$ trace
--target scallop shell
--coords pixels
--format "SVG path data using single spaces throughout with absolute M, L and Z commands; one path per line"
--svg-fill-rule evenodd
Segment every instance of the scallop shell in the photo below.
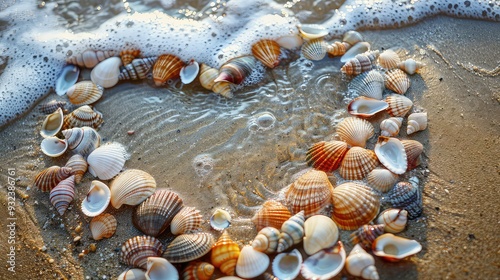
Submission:
M 73 65 L 66 65 L 62 70 L 57 80 L 56 81 L 55 90 L 57 95 L 61 96 L 65 94 L 66 94 L 67 90 L 77 82 L 79 76 L 80 70 L 77 66 Z
M 339 169 L 340 174 L 344 179 L 351 180 L 361 180 L 369 173 L 378 165 L 378 160 L 376 155 L 373 151 L 366 149 L 358 147 L 352 147 L 346 154 L 343 160 Z
M 359 54 L 357 55 L 352 59 L 345 63 L 345 64 L 341 69 L 342 72 L 348 75 L 355 76 L 353 75 L 358 75 L 364 72 L 370 71 L 373 67 L 373 62 L 377 59 L 378 55 L 378 51 L 372 51 L 363 54 Z
M 91 127 L 97 130 L 101 126 L 103 122 L 102 113 L 98 112 L 97 110 L 93 110 L 90 106 L 85 105 L 78 108 L 69 114 L 64 116 L 63 125 L 63 129 L 68 129 L 76 127 L 85 127 L 83 126 Z
M 109 238 L 115 234 L 117 226 L 117 221 L 113 215 L 106 213 L 104 213 L 97 216 L 92 219 L 89 226 L 92 234 L 92 238 L 95 240 L 100 240 L 104 238 Z
M 201 214 L 199 209 L 198 211 L 195 207 L 184 207 L 175 215 L 170 224 L 170 229 L 173 235 L 177 235 L 185 233 L 198 229 L 201 225 L 203 218 Z
M 354 247 L 346 259 L 345 265 L 348 272 L 352 275 L 360 277 L 364 279 L 369 279 L 378 280 L 379 276 L 377 270 L 375 266 L 375 261 L 373 257 L 369 254 L 358 244 L 354 246 Z
M 370 50 L 370 44 L 366 42 L 360 42 L 362 41 L 352 44 L 350 43 L 352 47 L 348 50 L 346 52 L 340 59 L 341 63 L 345 63 L 356 57 L 356 55 L 362 54 Z
M 276 228 L 281 228 L 282 224 L 291 217 L 290 211 L 283 205 L 281 203 L 274 200 L 268 200 L 263 204 L 261 209 L 252 217 L 252 222 L 256 225 L 257 231 L 269 226 Z
M 338 241 L 336 245 L 328 249 L 324 249 L 313 255 L 307 258 L 302 265 L 301 274 L 305 279 L 311 279 L 324 280 L 331 279 L 341 272 L 344 266 L 346 258 L 346 253 L 343 245 L 341 241 Z
M 48 137 L 43 139 L 40 147 L 43 153 L 48 156 L 53 157 L 57 157 L 62 155 L 67 150 L 68 146 L 68 145 L 67 141 L 63 140 L 60 139 L 54 136 L 50 137 Z
M 75 190 L 74 186 L 75 182 L 75 177 L 73 175 L 65 179 L 58 183 L 56 187 L 53 188 L 50 192 L 50 196 L 49 196 L 51 203 L 56 209 L 58 213 L 62 216 L 65 212 L 69 205 L 73 201 L 75 194 Z
M 169 54 L 159 55 L 153 67 L 152 74 L 153 72 L 153 79 L 156 86 L 161 86 L 165 84 L 168 80 L 173 79 L 179 78 L 181 69 L 185 64 L 181 59 L 174 55 Z
M 324 40 L 320 38 L 321 39 L 313 39 L 303 44 L 301 50 L 302 54 L 305 58 L 310 60 L 317 61 L 322 60 L 326 55 L 328 49 L 328 45 Z
M 107 180 L 111 179 L 119 173 L 123 169 L 126 159 L 127 155 L 125 149 L 121 144 L 115 143 L 112 143 L 102 146 L 101 146 L 88 155 L 87 160 L 88 166 L 88 170 L 93 176 L 97 177 L 102 180 Z
M 388 50 L 383 51 L 380 55 L 378 59 L 380 66 L 386 69 L 391 69 L 397 67 L 397 66 L 401 61 L 397 53 L 392 50 L 388 49 Z
M 234 84 L 241 84 L 246 77 L 252 72 L 255 67 L 256 59 L 252 56 L 243 56 L 235 58 L 230 60 L 223 64 L 219 70 L 219 76 L 213 82 L 219 82 L 223 81 L 228 82 Z
M 48 115 L 53 113 L 59 108 L 63 109 L 63 112 L 65 112 L 65 108 L 67 104 L 67 103 L 63 101 L 51 100 L 51 101 L 44 104 L 40 105 L 39 110 L 40 108 L 40 112 Z
M 367 224 L 375 218 L 379 211 L 380 205 L 379 198 L 369 187 L 355 183 L 350 182 L 339 185 L 333 190 L 333 205 L 334 203 L 333 219 L 339 228 L 345 230 L 353 230 L 357 229 L 361 226 Z
M 138 205 L 154 193 L 156 189 L 156 181 L 150 174 L 144 171 L 135 169 L 128 169 L 116 177 L 111 183 L 111 203 L 116 210 L 124 204 L 129 205 Z
M 407 158 L 408 165 L 407 167 L 407 171 L 408 171 L 413 169 L 420 164 L 420 155 L 423 151 L 423 145 L 419 142 L 415 140 L 403 140 L 401 141 L 404 147 Z
M 170 225 L 175 216 L 180 212 L 183 207 L 183 201 L 177 194 L 168 190 L 163 189 L 158 190 L 141 203 L 133 212 L 132 220 L 135 227 L 144 233 L 148 235 L 156 237 L 163 233 Z M 126 175 L 128 180 L 133 180 L 135 175 L 140 172 L 133 172 Z M 154 178 L 150 177 L 149 178 L 154 182 Z M 139 175 L 145 177 L 145 175 Z
M 376 169 L 373 169 L 367 176 L 367 180 L 369 185 L 373 187 L 374 189 L 379 191 L 382 192 L 388 192 L 394 185 L 398 180 L 399 176 L 386 169 L 380 168 Z
M 384 77 L 379 71 L 375 70 L 370 70 L 370 71 L 362 73 L 354 78 L 348 85 L 349 91 L 353 91 L 359 95 L 380 100 L 382 99 L 382 94 L 385 87 L 385 82 Z
M 331 218 L 321 215 L 315 215 L 307 219 L 304 224 L 304 232 L 303 245 L 305 252 L 309 255 L 314 254 L 323 249 L 331 247 L 335 245 L 339 237 L 339 232 L 337 227 L 335 223 Z
M 203 256 L 209 252 L 214 244 L 214 239 L 212 235 L 208 233 L 197 233 L 193 234 L 183 234 L 176 237 L 166 248 L 162 256 L 172 263 L 177 263 L 188 262 L 194 260 Z
M 210 219 L 210 224 L 212 228 L 219 231 L 222 231 L 231 225 L 231 215 L 225 210 L 219 208 L 215 210 Z
M 247 245 L 242 248 L 236 266 L 236 274 L 241 277 L 246 278 L 254 278 L 264 273 L 267 269 L 270 263 L 269 257 L 265 254 L 254 249 L 252 246 Z
M 251 49 L 254 56 L 265 65 L 270 68 L 273 68 L 279 65 L 279 58 L 281 54 L 281 50 L 279 44 L 272 40 L 265 39 L 259 41 L 253 45 Z
M 233 96 L 232 90 L 231 87 L 231 83 L 222 81 L 224 82 L 215 82 L 213 85 L 212 90 L 213 92 L 221 95 L 227 98 L 232 98 Z
M 345 53 L 351 46 L 349 43 L 336 41 L 331 44 L 327 46 L 327 52 L 330 57 L 341 56 L 345 54 Z
M 88 49 L 81 53 L 77 55 L 70 57 L 65 62 L 76 65 L 86 68 L 91 68 L 95 67 L 98 63 L 110 57 L 112 57 L 116 55 L 114 51 L 96 51 Z
M 381 213 L 377 219 L 377 223 L 385 225 L 384 231 L 391 233 L 397 233 L 401 232 L 405 229 L 407 222 L 407 218 L 408 212 L 403 209 L 387 209 Z
M 215 269 L 213 265 L 207 262 L 193 262 L 188 264 L 183 270 L 182 274 L 182 278 L 186 280 L 210 280 L 213 274 Z
M 305 173 L 295 180 L 288 188 L 285 193 L 286 204 L 291 210 L 292 213 L 297 213 L 303 211 L 306 218 L 317 214 L 321 214 L 327 211 L 327 208 L 331 207 L 331 192 L 333 191 L 333 187 L 328 178 L 325 172 L 312 169 Z
M 402 174 L 406 172 L 407 166 L 407 158 L 404 147 L 399 139 L 390 137 L 380 136 L 374 150 L 377 157 L 380 162 L 388 169 L 392 172 L 396 174 Z
M 406 72 L 408 74 L 412 75 L 417 72 L 419 72 L 417 71 L 426 65 L 424 64 L 416 61 L 412 59 L 408 59 L 404 61 L 399 63 L 398 63 L 397 67 L 402 70 Z
M 373 242 L 376 238 L 384 233 L 384 229 L 385 225 L 383 224 L 380 224 L 376 225 L 364 225 L 362 226 L 358 229 L 350 234 L 350 242 L 354 245 L 359 244 L 364 248 L 368 250 L 371 249 L 372 244 Z
M 422 247 L 417 241 L 395 236 L 391 233 L 387 233 L 380 236 L 373 242 L 372 247 L 373 253 L 378 256 L 386 260 L 396 262 L 402 259 L 412 255 L 416 254 L 422 250 Z
M 389 105 L 388 109 L 387 107 L 387 112 L 393 117 L 403 117 L 406 115 L 413 105 L 413 102 L 408 98 L 402 95 L 396 94 L 392 94 L 387 96 L 385 100 Z
M 212 88 L 215 82 L 213 81 L 217 78 L 218 74 L 218 70 L 207 65 L 203 63 L 200 66 L 200 74 L 199 79 L 200 83 L 205 89 L 212 90 Z
M 279 279 L 296 279 L 300 272 L 302 263 L 302 256 L 299 250 L 295 249 L 290 252 L 277 254 L 272 263 L 272 270 L 274 275 Z
M 71 176 L 72 170 L 73 169 L 66 167 L 52 166 L 43 170 L 36 175 L 34 182 L 34 186 L 44 192 L 47 192 L 51 190 L 58 184 L 63 180 Z
M 95 102 L 100 99 L 103 93 L 103 86 L 98 85 L 91 81 L 82 81 L 77 83 L 71 87 L 67 90 L 66 94 L 70 102 L 75 105 L 86 105 L 91 104 Z
M 119 80 L 118 76 L 120 75 L 120 66 L 122 66 L 122 62 L 120 58 L 116 57 L 111 57 L 101 62 L 95 66 L 91 72 L 90 79 L 91 77 L 92 82 L 105 88 L 110 88 L 116 85 Z
M 42 125 L 42 127 L 40 131 L 41 136 L 45 138 L 49 137 L 54 136 L 60 131 L 63 125 L 63 112 L 61 108 L 58 108 L 54 113 L 47 115 Z
M 147 270 L 145 276 L 147 280 L 179 280 L 179 274 L 176 268 L 169 262 L 165 259 L 160 257 L 147 257 Z
M 120 256 L 120 260 L 121 262 L 130 266 L 135 267 L 146 269 L 149 257 L 160 257 L 163 251 L 163 246 L 161 242 L 157 239 L 153 237 L 149 236 L 135 236 L 135 237 L 128 239 L 123 245 L 121 249 Z
M 223 232 L 223 233 L 212 247 L 211 254 L 211 262 L 215 267 L 220 269 L 220 271 L 226 275 L 235 275 L 235 269 L 238 258 L 240 253 L 240 249 L 237 243 L 233 241 L 227 233 L 228 232 Z
M 381 136 L 396 136 L 398 135 L 403 121 L 403 117 L 392 117 L 382 121 L 380 125 L 381 132 Z
M 409 135 L 418 131 L 426 130 L 427 126 L 427 113 L 413 113 L 408 116 L 407 130 L 407 134 Z
M 179 74 L 182 82 L 184 84 L 189 84 L 196 79 L 200 69 L 199 66 L 198 62 L 192 59 L 189 63 L 182 68 Z
M 303 43 L 303 38 L 297 35 L 287 35 L 279 38 L 276 41 L 280 46 L 286 49 L 291 50 L 300 47 Z
M 136 268 L 132 268 L 134 269 L 127 269 L 118 276 L 117 280 L 145 280 L 145 270 L 140 269 Z
M 365 120 L 354 117 L 348 117 L 339 123 L 336 130 L 341 140 L 352 146 L 365 147 L 366 141 L 374 135 L 374 130 L 373 125 L 369 122 Z
M 415 186 L 408 182 L 398 182 L 393 188 L 387 195 L 384 199 L 390 204 L 392 208 L 405 209 L 408 213 L 408 219 L 414 219 L 418 217 L 422 214 L 423 210 L 422 196 L 421 195 L 418 186 Z
M 138 58 L 141 54 L 141 51 L 138 49 L 128 49 L 120 52 L 120 57 L 123 65 L 125 66 L 131 63 L 134 59 Z
M 254 249 L 263 252 L 267 254 L 275 253 L 277 250 L 280 232 L 278 229 L 271 227 L 266 227 L 259 231 L 259 232 L 252 242 L 251 244 Z
M 348 43 L 352 45 L 356 44 L 356 43 L 364 41 L 362 36 L 359 32 L 350 30 L 352 31 L 347 31 L 343 36 L 343 41 Z
M 278 242 L 278 246 L 277 251 L 278 253 L 282 252 L 286 250 L 292 246 L 301 242 L 304 235 L 304 222 L 305 220 L 304 211 L 302 210 L 283 223 L 281 227 L 280 238 Z
M 101 138 L 95 129 L 88 127 L 83 127 L 79 128 L 75 128 L 64 130 L 62 132 L 68 144 L 69 149 L 76 153 L 81 155 L 85 158 L 92 152 L 100 145 Z
M 352 100 L 348 105 L 348 113 L 355 116 L 362 118 L 369 118 L 380 112 L 381 112 L 388 108 L 388 105 L 385 101 L 366 97 L 365 96 L 361 96 Z
M 326 172 L 332 172 L 338 168 L 348 149 L 347 144 L 342 141 L 322 141 L 312 145 L 309 149 L 306 155 L 306 160 L 308 164 L 318 170 Z
M 147 78 L 148 73 L 153 67 L 158 57 L 148 57 L 146 58 L 138 58 L 134 59 L 131 63 L 124 66 L 120 68 L 119 80 L 141 80 Z
M 299 34 L 305 39 L 309 40 L 316 39 L 324 37 L 328 35 L 328 31 L 324 26 L 317 24 L 303 24 L 297 26 L 299 30 Z
M 410 86 L 410 79 L 409 79 L 407 74 L 401 70 L 399 69 L 394 69 L 387 71 L 385 74 L 385 84 L 386 88 L 391 90 L 399 94 L 405 94 L 408 89 Z
M 81 206 L 82 211 L 85 215 L 90 217 L 94 217 L 104 212 L 109 204 L 111 198 L 111 194 L 108 186 L 97 180 L 91 181 L 91 186 L 87 194 L 83 200 Z

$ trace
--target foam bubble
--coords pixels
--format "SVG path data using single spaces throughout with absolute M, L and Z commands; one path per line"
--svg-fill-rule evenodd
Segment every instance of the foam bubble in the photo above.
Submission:
M 272 113 L 268 112 L 261 112 L 251 117 L 248 122 L 247 126 L 251 133 L 257 133 L 266 131 L 270 130 L 274 127 L 276 120 L 275 116 Z

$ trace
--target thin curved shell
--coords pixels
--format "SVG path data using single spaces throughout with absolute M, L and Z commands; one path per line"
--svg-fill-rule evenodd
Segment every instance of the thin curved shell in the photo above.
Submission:
M 82 201 L 81 208 L 82 212 L 87 216 L 94 217 L 100 214 L 105 211 L 109 204 L 111 198 L 111 194 L 109 189 L 107 185 L 97 180 L 91 181 L 91 186 L 85 197 Z
M 302 265 L 301 274 L 305 279 L 326 280 L 331 279 L 341 272 L 344 266 L 346 258 L 346 253 L 343 245 L 340 240 L 336 245 L 330 248 L 322 250 L 311 256 L 306 259 Z
M 54 113 L 47 115 L 42 125 L 40 132 L 41 136 L 45 138 L 49 137 L 54 136 L 60 131 L 63 125 L 63 112 L 61 108 L 58 108 Z
M 117 226 L 117 222 L 116 218 L 112 215 L 107 213 L 104 213 L 97 216 L 92 219 L 89 226 L 92 234 L 92 238 L 95 240 L 100 240 L 104 238 L 109 238 L 115 234 Z
M 360 96 L 352 100 L 348 105 L 348 113 L 355 116 L 362 118 L 369 118 L 380 112 L 381 112 L 388 108 L 388 104 L 385 101 L 372 98 L 369 98 L 364 96 Z
M 333 202 L 334 206 L 333 215 L 333 219 L 339 228 L 345 230 L 353 230 L 357 229 L 363 225 L 367 224 L 375 218 L 379 212 L 380 204 L 379 198 L 369 187 L 355 183 L 349 182 L 336 187 L 333 192 Z
M 198 233 L 194 234 L 183 234 L 176 237 L 166 248 L 162 256 L 172 263 L 178 263 L 187 262 L 202 257 L 210 251 L 212 247 L 215 243 L 214 239 L 212 235 L 208 233 Z
M 61 96 L 65 94 L 66 94 L 67 90 L 76 83 L 79 77 L 80 70 L 77 66 L 73 65 L 66 65 L 62 70 L 57 80 L 56 81 L 55 92 L 56 90 L 57 95 Z
M 306 160 L 308 164 L 318 170 L 326 172 L 331 172 L 337 169 L 340 165 L 348 149 L 346 142 L 340 141 L 321 141 L 311 146 L 306 154 Z
M 147 172 L 135 169 L 128 169 L 116 177 L 112 182 L 110 186 L 111 192 L 111 203 L 116 210 L 124 204 L 129 205 L 137 205 L 153 194 L 156 189 L 156 180 Z
M 400 140 L 396 138 L 380 136 L 374 150 L 376 154 L 379 161 L 388 169 L 392 172 L 400 175 L 405 173 L 407 168 L 407 159 L 404 147 Z

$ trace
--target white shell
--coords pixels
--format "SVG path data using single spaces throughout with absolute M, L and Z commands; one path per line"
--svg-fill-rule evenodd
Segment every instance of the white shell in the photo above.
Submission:
M 399 178 L 399 176 L 386 169 L 382 168 L 376 168 L 378 169 L 373 169 L 367 176 L 367 180 L 369 185 L 373 188 L 381 192 L 388 192 L 397 182 Z
M 300 35 L 304 38 L 308 40 L 316 39 L 321 38 L 327 35 L 328 35 L 328 31 L 324 26 L 316 24 L 304 24 L 298 26 Z
M 348 112 L 349 114 L 363 118 L 368 118 L 374 115 L 379 112 L 383 111 L 389 107 L 388 103 L 382 100 L 370 98 L 364 96 L 360 96 L 351 101 L 348 106 Z
M 384 231 L 390 233 L 398 233 L 404 230 L 406 226 L 408 218 L 407 216 L 408 214 L 407 210 L 401 209 L 387 209 L 381 213 L 377 219 L 377 224 L 385 224 Z
M 349 61 L 354 58 L 355 58 L 356 55 L 364 53 L 370 50 L 370 44 L 366 42 L 359 42 L 355 44 L 348 50 L 346 52 L 340 59 L 341 63 L 345 63 Z
M 106 209 L 109 204 L 111 196 L 110 190 L 107 185 L 99 181 L 95 180 L 91 182 L 91 186 L 86 196 L 83 200 L 81 205 L 82 211 L 86 216 L 93 217 L 98 215 L 102 213 Z
M 119 57 L 111 57 L 104 60 L 95 66 L 91 72 L 91 79 L 94 83 L 103 87 L 104 88 L 108 88 L 112 87 L 118 83 L 119 79 L 120 71 L 120 67 L 123 63 Z
M 335 245 L 338 239 L 339 235 L 338 227 L 332 219 L 326 216 L 322 215 L 315 215 L 310 217 L 305 221 L 304 226 L 304 233 L 303 244 L 305 252 L 309 255 L 314 254 L 323 249 L 331 247 Z
M 123 272 L 119 275 L 117 280 L 142 280 L 146 279 L 145 276 L 145 271 L 141 269 L 137 268 L 132 268 L 134 269 L 128 269 Z
M 290 35 L 288 36 L 284 36 L 277 39 L 276 42 L 282 47 L 289 50 L 297 48 L 301 46 L 302 46 L 303 42 L 302 37 L 301 37 L 297 35 Z
M 54 136 L 61 130 L 63 123 L 63 112 L 61 108 L 58 108 L 54 113 L 47 115 L 42 125 L 42 127 L 40 131 L 41 136 L 45 138 L 49 137 Z
M 388 169 L 392 172 L 396 174 L 402 174 L 406 172 L 407 166 L 407 158 L 405 150 L 403 145 L 400 140 L 396 138 L 392 138 L 388 137 L 380 136 L 374 150 L 377 156 L 379 161 Z
M 363 39 L 362 35 L 359 32 L 351 30 L 346 32 L 343 37 L 343 42 L 346 42 L 350 44 L 351 45 L 353 45 L 364 40 Z
M 79 76 L 80 70 L 77 66 L 73 65 L 66 65 L 62 70 L 56 82 L 55 89 L 57 95 L 61 96 L 65 94 L 66 94 L 67 90 L 74 85 L 77 81 Z
M 409 135 L 415 132 L 425 130 L 427 127 L 427 113 L 413 113 L 408 116 L 407 130 L 407 134 Z
M 111 195 L 112 193 L 111 203 L 114 208 L 119 209 L 123 204 L 130 205 L 138 205 L 154 193 L 156 189 L 156 181 L 150 174 L 144 171 L 135 169 L 127 169 L 115 178 L 111 183 Z
M 389 261 L 398 261 L 406 257 L 416 254 L 422 250 L 422 246 L 417 241 L 408 239 L 401 237 L 396 236 L 390 233 L 387 233 L 380 236 L 374 241 L 372 245 L 372 249 L 374 254 L 385 259 Z
M 403 121 L 403 117 L 392 117 L 382 121 L 380 125 L 381 133 L 382 136 L 396 136 L 398 135 Z
M 302 256 L 300 252 L 296 249 L 295 249 L 290 252 L 278 254 L 274 259 L 272 265 L 272 269 L 274 276 L 278 278 L 283 280 L 288 279 L 295 279 L 300 272 L 302 261 Z
M 411 75 L 415 73 L 420 69 L 426 65 L 424 64 L 416 61 L 410 58 L 402 62 L 398 63 L 397 67 L 402 70 Z
M 216 230 L 221 231 L 225 229 L 230 226 L 231 222 L 231 215 L 225 210 L 218 208 L 220 209 L 216 209 L 210 219 L 210 224 L 212 228 Z
M 180 76 L 181 80 L 183 84 L 190 84 L 197 76 L 200 70 L 199 65 L 196 61 L 192 60 L 188 63 L 188 64 L 181 69 Z
M 317 61 L 322 60 L 326 55 L 328 47 L 328 44 L 322 39 L 313 39 L 303 44 L 301 51 L 302 55 L 307 59 Z
M 304 278 L 309 279 L 321 280 L 325 279 L 330 279 L 340 273 L 344 266 L 346 258 L 346 253 L 341 240 L 334 247 L 322 250 L 315 254 L 307 258 L 302 265 L 301 273 Z
M 358 244 L 356 244 L 350 253 L 346 260 L 346 270 L 351 274 L 355 276 L 360 276 L 364 279 L 378 280 L 379 276 L 375 266 L 375 261 L 373 257 L 369 254 Z
M 381 53 L 378 59 L 379 61 L 380 66 L 386 69 L 391 69 L 397 67 L 397 65 L 401 62 L 399 57 L 397 53 L 390 49 L 387 49 Z
M 269 265 L 270 261 L 269 257 L 266 254 L 253 249 L 253 247 L 249 245 L 245 245 L 241 250 L 237 261 L 236 268 L 236 274 L 243 278 L 253 278 L 258 276 L 264 273 L 267 269 Z
M 88 165 L 88 170 L 93 176 L 97 177 L 102 180 L 108 180 L 112 178 L 118 174 L 123 168 L 126 160 L 127 155 L 125 149 L 121 144 L 115 143 L 111 143 L 100 147 L 96 149 L 89 155 L 87 159 Z
M 57 157 L 61 155 L 67 150 L 68 146 L 67 142 L 58 138 L 54 136 L 50 137 L 44 138 L 41 143 L 41 149 L 44 154 L 51 157 Z
M 145 274 L 146 279 L 151 280 L 166 280 L 164 279 L 173 280 L 179 280 L 179 275 L 177 269 L 168 261 L 164 258 L 158 257 L 149 257 L 147 260 L 147 270 Z
M 384 77 L 379 71 L 375 70 L 371 70 L 368 72 L 364 72 L 357 76 L 350 82 L 348 86 L 349 90 L 354 92 L 361 96 L 364 96 L 380 100 L 382 99 L 382 94 L 385 87 L 385 82 Z

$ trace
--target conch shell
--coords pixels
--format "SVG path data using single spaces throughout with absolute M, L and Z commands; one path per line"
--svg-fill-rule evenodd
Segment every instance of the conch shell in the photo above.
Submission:
M 352 76 L 360 74 L 364 72 L 370 71 L 373 67 L 373 62 L 377 59 L 379 55 L 379 51 L 372 51 L 366 53 L 357 55 L 352 59 L 347 62 L 341 69 L 342 72 L 348 75 L 352 75 Z
M 280 238 L 278 242 L 278 246 L 277 251 L 279 253 L 284 251 L 292 246 L 301 242 L 304 235 L 304 223 L 305 219 L 304 215 L 304 211 L 302 210 L 283 223 L 281 229 Z
M 87 68 L 91 68 L 95 67 L 98 63 L 110 57 L 114 57 L 117 53 L 114 51 L 96 51 L 88 49 L 79 54 L 76 55 L 68 58 L 66 60 L 67 63 L 77 65 L 81 67 Z
M 238 85 L 242 83 L 245 78 L 252 72 L 255 66 L 255 58 L 252 56 L 244 56 L 240 57 L 234 58 L 228 61 L 223 65 L 221 67 L 219 71 L 219 76 L 213 82 L 219 82 L 223 81 Z
M 52 204 L 56 209 L 58 213 L 62 216 L 65 212 L 69 205 L 73 201 L 75 194 L 74 181 L 75 179 L 74 174 L 66 179 L 58 183 L 57 186 L 53 188 L 50 192 L 50 200 Z
M 380 125 L 381 133 L 382 136 L 397 136 L 399 133 L 402 124 L 403 118 L 401 117 L 392 117 L 382 121 Z
M 254 249 L 268 254 L 275 253 L 277 250 L 280 232 L 278 229 L 271 227 L 266 227 L 259 231 L 259 232 L 252 242 L 251 244 Z
M 355 276 L 359 276 L 365 279 L 369 279 L 378 280 L 379 276 L 377 270 L 375 266 L 375 261 L 373 257 L 369 254 L 358 244 L 354 246 L 354 247 L 346 259 L 346 264 L 345 262 L 346 269 L 349 273 Z
M 40 189 L 41 191 L 46 192 L 52 190 L 60 182 L 65 179 L 71 176 L 72 170 L 71 168 L 67 167 L 52 166 L 43 170 L 35 176 L 34 186 Z

